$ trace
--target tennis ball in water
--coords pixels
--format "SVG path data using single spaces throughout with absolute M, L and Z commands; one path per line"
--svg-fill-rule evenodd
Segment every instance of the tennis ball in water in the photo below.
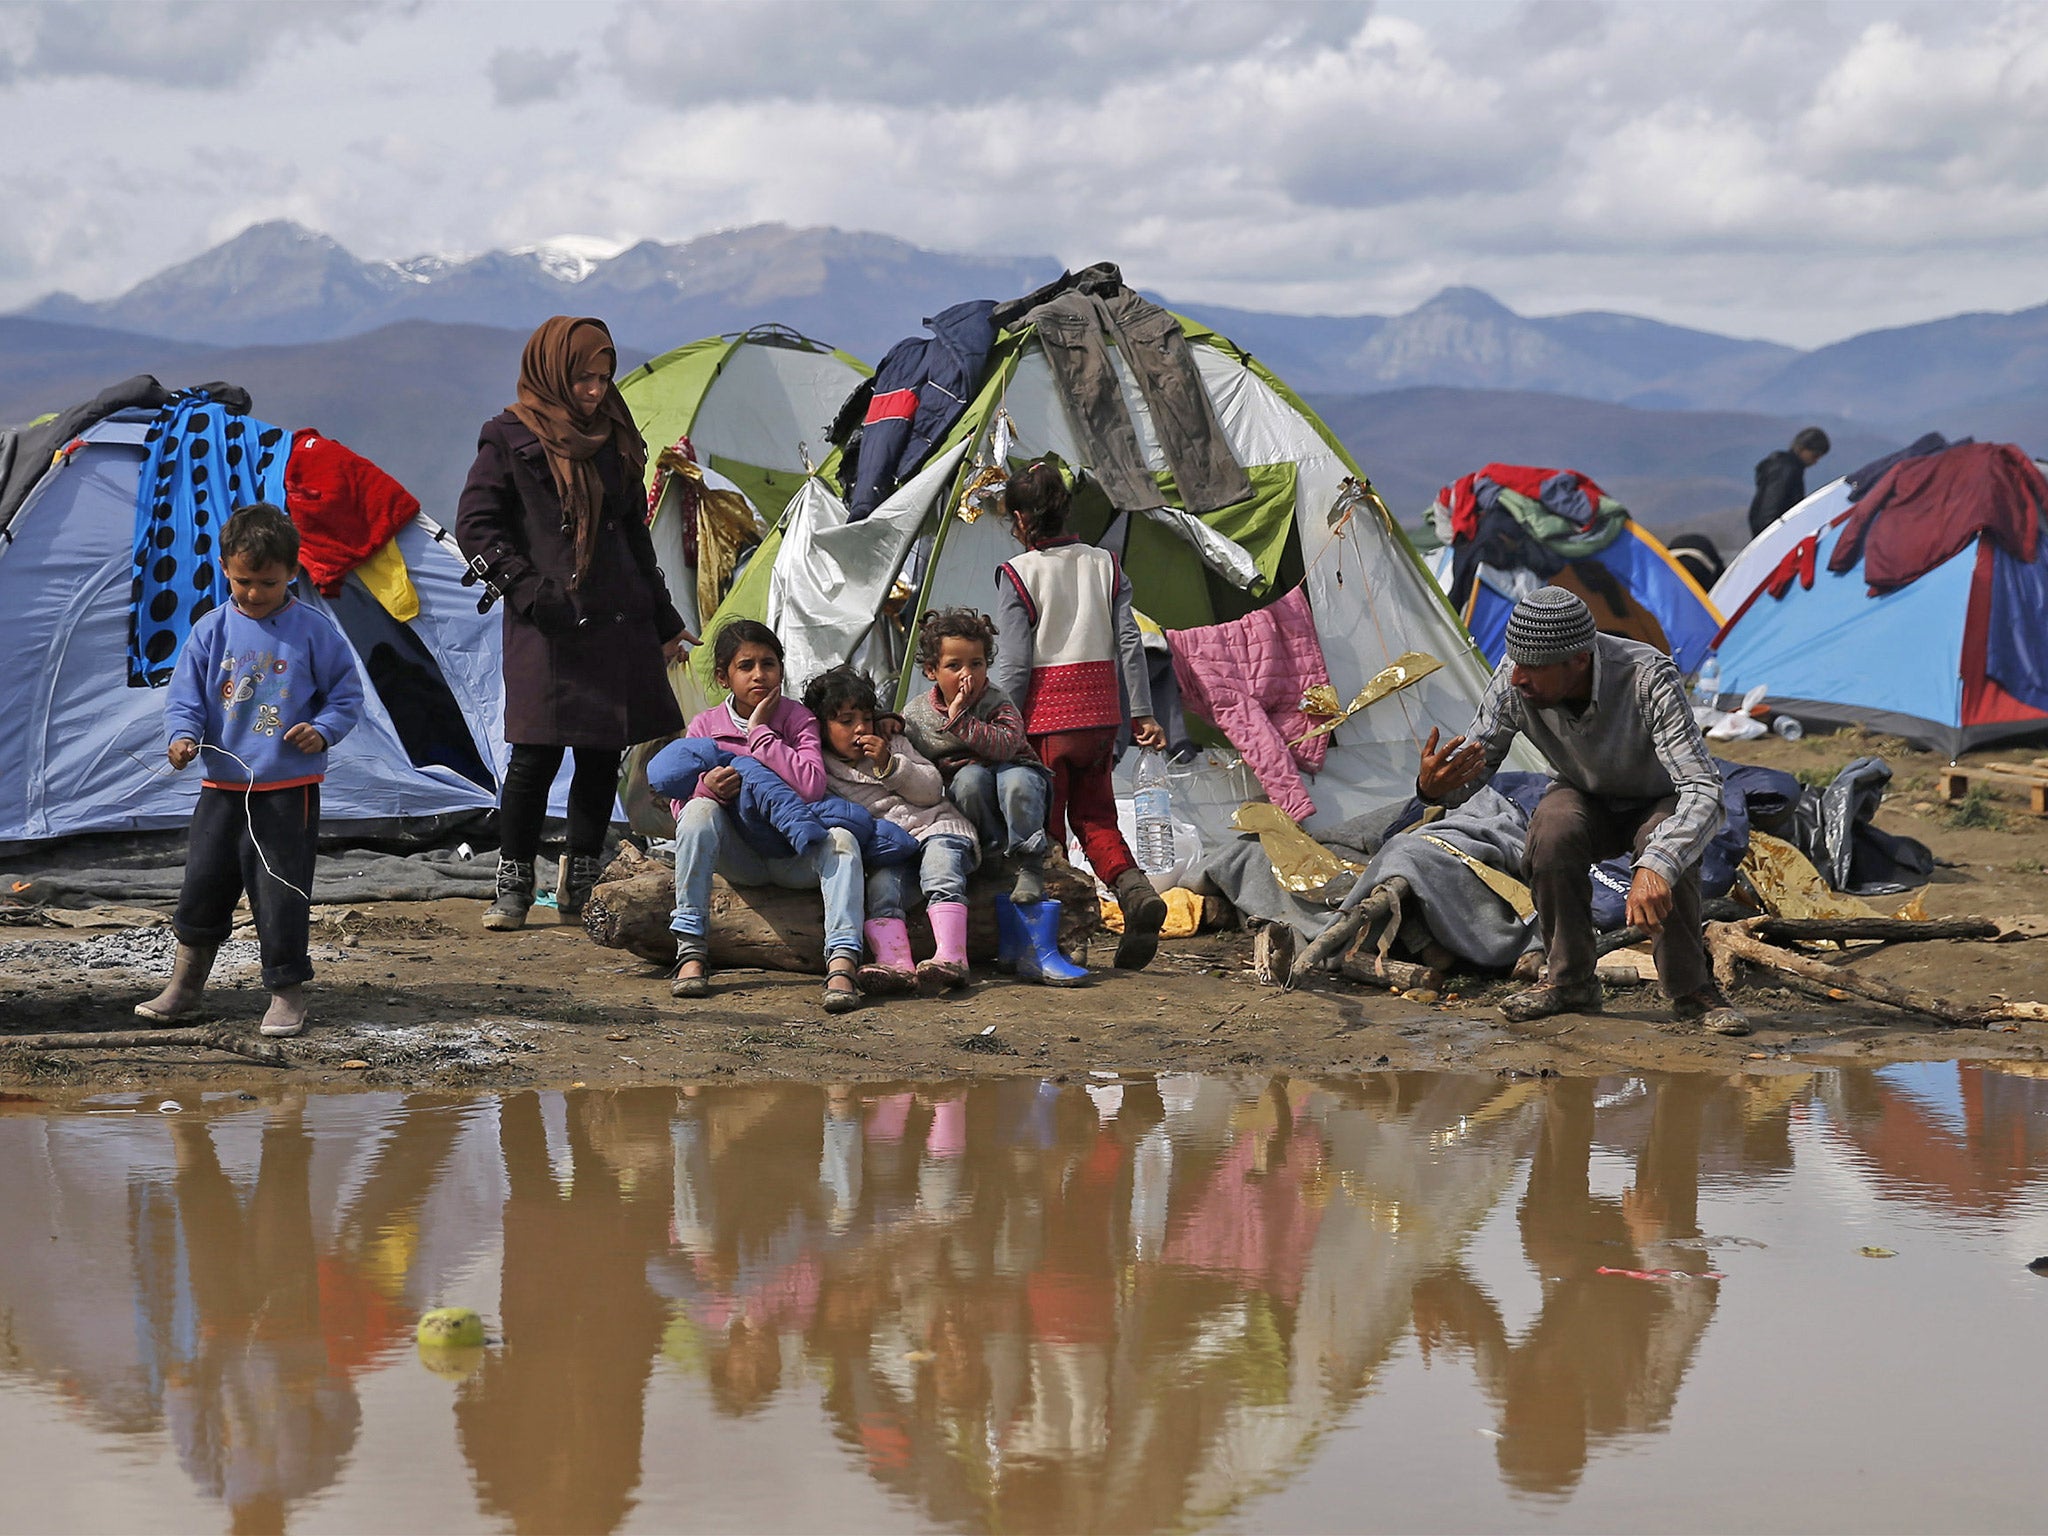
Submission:
M 448 1307 L 430 1310 L 421 1317 L 416 1330 L 416 1342 L 424 1348 L 475 1348 L 483 1346 L 486 1341 L 482 1319 L 475 1311 L 466 1308 Z
M 489 1351 L 483 1347 L 424 1345 L 418 1346 L 417 1353 L 422 1364 L 433 1374 L 452 1381 L 460 1381 L 474 1374 L 483 1365 Z

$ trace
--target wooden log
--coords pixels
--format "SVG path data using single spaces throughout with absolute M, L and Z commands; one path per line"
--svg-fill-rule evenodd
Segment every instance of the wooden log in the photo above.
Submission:
M 821 897 L 816 890 L 734 886 L 714 876 L 709 915 L 710 964 L 715 968 L 753 967 L 822 975 L 824 932 Z M 673 874 L 667 865 L 643 857 L 616 863 L 596 888 L 586 905 L 583 920 L 587 932 L 600 946 L 627 950 L 658 965 L 673 964 L 676 941 L 668 926 L 674 902 Z M 1061 944 L 1072 953 L 1084 952 L 1088 937 L 1100 928 L 1100 912 L 1093 884 L 1058 864 L 1047 866 L 1047 894 L 1062 903 Z M 993 899 L 999 886 L 971 881 L 969 889 L 969 956 L 975 961 L 992 961 L 997 949 Z M 914 950 L 922 957 L 932 953 L 928 926 L 920 912 L 909 921 Z
M 1709 951 L 1714 959 L 1717 979 L 1731 972 L 1738 960 L 1784 976 L 1798 977 L 1906 1011 L 1924 1015 L 1954 1027 L 1984 1028 L 1997 1009 L 1964 1004 L 1892 984 L 1764 943 L 1743 925 L 1715 923 L 1707 929 Z
M 2000 931 L 1997 923 L 1991 920 L 1969 918 L 1920 920 L 1880 917 L 1858 918 L 1795 918 L 1765 917 L 1753 930 L 1760 939 L 1781 942 L 1880 940 L 1884 942 L 1995 939 Z
M 1384 974 L 1379 973 L 1375 964 L 1377 955 L 1352 952 L 1340 962 L 1339 973 L 1346 979 L 1359 984 L 1401 992 L 1416 990 L 1440 991 L 1445 980 L 1442 972 L 1408 961 L 1388 959 L 1384 962 Z
M 233 1054 L 267 1066 L 291 1065 L 283 1049 L 266 1041 L 241 1036 L 220 1025 L 131 1030 L 50 1032 L 30 1034 L 0 1034 L 0 1046 L 33 1051 L 80 1049 L 125 1049 L 170 1046 L 202 1047 Z

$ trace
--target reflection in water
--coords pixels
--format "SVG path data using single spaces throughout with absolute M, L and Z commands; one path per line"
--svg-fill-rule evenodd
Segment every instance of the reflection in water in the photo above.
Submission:
M 351 1462 L 366 1434 L 363 1378 L 386 1372 L 451 1429 L 478 1523 L 525 1532 L 619 1529 L 647 1499 L 674 1510 L 677 1454 L 647 1429 L 656 1393 L 681 1393 L 742 1435 L 788 1436 L 792 1407 L 829 1426 L 838 1465 L 790 1475 L 858 1477 L 892 1497 L 904 1520 L 969 1529 L 1145 1530 L 1210 1521 L 1295 1474 L 1405 1351 L 1481 1394 L 1502 1484 L 1515 1495 L 1572 1498 L 1599 1449 L 1669 1432 L 1681 1387 L 1706 1354 L 1732 1253 L 1701 1227 L 1702 1187 L 1766 1195 L 1816 1159 L 1838 1182 L 1920 1211 L 1996 1213 L 2037 1201 L 2048 1162 L 2048 1081 L 1998 1068 L 1950 1065 L 1768 1077 L 1671 1076 L 1512 1082 L 1423 1072 L 1326 1081 L 1135 1077 L 1070 1084 L 1023 1078 L 925 1087 L 788 1085 L 210 1104 L 171 1119 L 9 1113 L 0 1125 L 0 1381 L 57 1388 L 69 1418 L 142 1449 L 134 1468 L 175 1467 L 234 1530 L 279 1530 L 323 1491 L 423 1471 Z M 491 1316 L 495 1346 L 451 1392 L 410 1357 L 410 1328 L 424 1307 L 475 1303 Z M 1477 1234 L 1497 1218 L 1519 1235 L 1519 1272 Z

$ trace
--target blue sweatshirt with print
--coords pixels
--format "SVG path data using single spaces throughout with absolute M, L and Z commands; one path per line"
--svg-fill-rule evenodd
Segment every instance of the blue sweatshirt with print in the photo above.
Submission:
M 330 617 L 293 598 L 261 620 L 246 616 L 229 600 L 195 623 L 168 686 L 166 710 L 167 743 L 189 738 L 201 744 L 205 782 L 228 787 L 276 788 L 316 782 L 325 776 L 327 752 L 306 753 L 284 742 L 285 733 L 297 723 L 310 723 L 331 747 L 345 737 L 361 718 L 363 691 L 354 651 Z

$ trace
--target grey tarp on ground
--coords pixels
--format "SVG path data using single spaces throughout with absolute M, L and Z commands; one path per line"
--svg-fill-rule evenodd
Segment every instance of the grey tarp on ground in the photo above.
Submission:
M 1516 803 L 1491 788 L 1481 788 L 1471 799 L 1424 827 L 1389 837 L 1344 905 L 1348 908 L 1391 877 L 1404 876 L 1420 900 L 1428 928 L 1436 940 L 1464 960 L 1487 969 L 1506 969 L 1525 951 L 1538 946 L 1534 923 L 1526 923 L 1462 861 L 1426 839 L 1435 836 L 1492 868 L 1523 878 L 1528 817 Z
M 385 900 L 488 899 L 495 893 L 496 853 L 465 860 L 448 851 L 433 851 L 404 857 L 362 850 L 349 850 L 319 857 L 311 895 L 321 904 L 346 904 Z M 175 902 L 183 882 L 182 865 L 150 868 L 93 868 L 53 870 L 32 874 L 0 875 L 0 890 L 11 891 L 17 901 L 58 905 L 86 905 L 98 902 Z

